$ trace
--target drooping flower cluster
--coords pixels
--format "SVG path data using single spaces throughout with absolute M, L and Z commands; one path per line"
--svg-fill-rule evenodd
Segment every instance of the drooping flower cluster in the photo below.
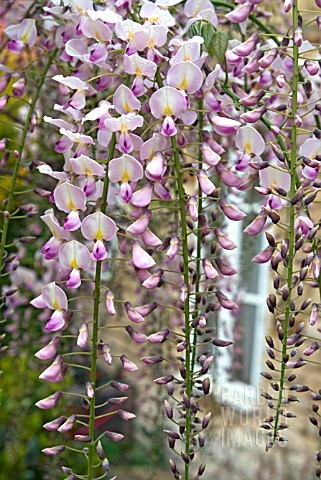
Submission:
M 252 258 L 255 263 L 272 262 L 275 292 L 269 295 L 267 305 L 275 317 L 282 354 L 280 375 L 263 373 L 278 394 L 276 399 L 266 394 L 273 415 L 265 421 L 264 428 L 272 433 L 268 448 L 278 439 L 282 441 L 280 416 L 291 417 L 282 408 L 294 399 L 285 394 L 285 372 L 287 368 L 298 368 L 306 362 L 293 349 L 289 355 L 286 349 L 302 342 L 301 325 L 295 318 L 312 303 L 306 299 L 298 305 L 308 283 L 318 284 L 320 276 L 318 226 L 313 220 L 312 205 L 321 186 L 317 178 L 321 151 L 320 130 L 313 131 L 318 110 L 319 65 L 314 46 L 304 39 L 296 0 L 284 3 L 284 11 L 293 13 L 292 36 L 252 33 L 251 22 L 259 22 L 260 1 L 238 2 L 234 9 L 227 4 L 223 23 L 239 25 L 245 40 L 230 39 L 220 24 L 214 2 L 189 0 L 181 6 L 177 0 L 136 3 L 119 1 L 98 6 L 91 0 L 48 1 L 42 16 L 44 32 L 49 40 L 43 46 L 59 57 L 51 83 L 56 87 L 56 103 L 47 108 L 59 113 L 44 116 L 43 121 L 59 129 L 55 150 L 63 159 L 61 170 L 54 170 L 52 161 L 37 165 L 37 171 L 57 181 L 49 195 L 51 206 L 41 217 L 52 234 L 41 250 L 45 260 L 55 262 L 60 276 L 46 284 L 31 303 L 35 308 L 50 310 L 44 330 L 55 333 L 50 343 L 35 354 L 39 359 L 52 361 L 39 378 L 59 384 L 68 371 L 68 354 L 59 353 L 71 321 L 77 322 L 70 304 L 76 299 L 87 304 L 90 293 L 91 317 L 80 324 L 74 353 L 89 352 L 91 375 L 79 395 L 88 409 L 84 422 L 75 414 L 53 420 L 44 428 L 64 434 L 80 423 L 86 430 L 84 434 L 74 434 L 74 440 L 88 445 L 82 451 L 88 460 L 87 479 L 92 480 L 97 457 L 105 476 L 110 469 L 100 441 L 103 435 L 114 442 L 121 439 L 120 433 L 107 431 L 97 437 L 95 426 L 100 406 L 97 402 L 97 368 L 104 362 L 110 366 L 114 354 L 107 323 L 105 337 L 100 317 L 127 318 L 138 326 L 127 325 L 126 331 L 135 344 L 161 344 L 170 339 L 175 346 L 169 353 L 171 370 L 155 380 L 156 385 L 166 385 L 170 400 L 165 400 L 165 412 L 174 429 L 165 431 L 171 449 L 181 457 L 181 464 L 171 459 L 170 466 L 175 478 L 198 478 L 204 474 L 204 464 L 194 467 L 195 450 L 203 447 L 210 414 L 200 415 L 202 398 L 210 393 L 210 379 L 207 375 L 218 348 L 227 347 L 233 342 L 220 338 L 222 330 L 211 328 L 222 310 L 237 312 L 238 306 L 229 292 L 230 279 L 238 273 L 227 257 L 238 246 L 225 232 L 226 222 L 246 222 L 246 214 L 237 206 L 252 187 L 264 197 L 260 213 L 243 231 L 248 235 L 257 235 L 265 230 L 268 246 Z M 26 18 L 18 24 L 5 29 L 9 50 L 16 54 L 37 44 L 35 20 Z M 111 270 L 111 264 L 125 285 L 134 280 L 139 286 L 144 305 L 134 306 L 136 301 L 113 292 L 104 273 Z M 144 321 L 155 312 L 165 318 L 158 331 L 144 329 Z M 57 391 L 36 404 L 40 408 L 48 409 L 56 406 L 63 393 Z M 124 370 L 132 372 L 138 369 L 125 352 L 118 356 Z M 146 365 L 162 364 L 164 357 L 158 354 L 142 358 Z M 66 449 L 64 440 L 62 445 L 45 449 L 44 453 L 53 457 Z M 104 405 L 123 405 L 124 397 L 106 398 Z M 315 323 L 320 301 L 311 304 L 311 322 Z M 274 360 L 274 340 L 268 337 L 268 355 Z M 115 381 L 110 384 L 121 393 L 127 389 L 127 385 Z M 282 237 L 274 236 L 269 227 L 274 225 L 285 232 Z M 15 91 L 24 91 L 25 79 L 21 78 L 14 87 Z M 134 415 L 119 408 L 120 417 L 129 421 Z M 70 479 L 82 474 L 63 467 Z M 309 356 L 318 348 L 312 345 L 303 355 Z M 296 274 L 295 259 L 301 260 L 300 271 Z M 164 313 L 175 312 L 176 323 Z M 275 371 L 274 362 L 267 360 L 268 369 Z

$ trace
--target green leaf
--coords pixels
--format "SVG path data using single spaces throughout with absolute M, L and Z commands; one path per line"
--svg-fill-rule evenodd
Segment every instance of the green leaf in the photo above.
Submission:
M 208 53 L 212 56 L 215 56 L 220 64 L 221 64 L 225 61 L 224 60 L 228 45 L 228 35 L 226 32 L 220 31 L 215 31 L 212 41 L 211 48 L 211 53 L 208 49 Z M 213 55 L 212 54 L 213 51 Z
M 202 36 L 202 27 L 203 21 L 201 20 L 197 20 L 191 25 L 189 29 L 184 36 L 187 36 L 188 33 L 191 37 L 196 36 Z
M 215 27 L 211 24 L 209 23 L 205 23 L 202 25 L 201 32 L 201 36 L 203 37 L 205 46 L 210 56 L 214 56 L 210 53 L 214 35 L 216 31 Z

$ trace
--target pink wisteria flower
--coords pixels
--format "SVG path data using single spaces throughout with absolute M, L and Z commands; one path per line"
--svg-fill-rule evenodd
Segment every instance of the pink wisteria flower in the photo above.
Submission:
M 37 38 L 37 34 L 36 23 L 34 19 L 26 18 L 20 24 L 14 25 L 10 25 L 2 31 L 11 39 L 8 43 L 8 47 L 10 51 L 16 54 L 20 54 L 22 50 L 25 46 L 32 47 L 36 42 Z
M 62 266 L 66 269 L 71 271 L 67 280 L 66 285 L 67 288 L 78 288 L 81 283 L 81 279 L 80 275 L 81 271 L 85 271 L 89 269 L 91 262 L 91 258 L 90 253 L 86 246 L 75 240 L 71 240 L 60 247 L 59 254 L 59 260 Z
M 150 105 L 151 111 L 154 117 L 160 119 L 164 118 L 162 126 L 162 135 L 167 136 L 173 136 L 177 134 L 177 129 L 175 125 L 173 117 L 178 117 L 185 113 L 187 106 L 185 95 L 173 87 L 167 86 L 168 87 L 163 87 L 153 93 L 150 99 Z
M 70 233 L 60 226 L 59 222 L 54 215 L 53 209 L 49 209 L 40 217 L 46 224 L 49 228 L 53 236 L 44 244 L 41 250 L 46 260 L 57 258 L 59 249 L 62 244 L 65 240 L 69 240 L 70 236 Z
M 81 225 L 81 233 L 87 240 L 91 240 L 95 242 L 91 256 L 93 260 L 99 261 L 107 258 L 107 252 L 103 241 L 111 241 L 115 236 L 117 231 L 117 227 L 114 221 L 107 216 L 101 212 L 97 212 L 87 216 L 83 221 Z
M 122 156 L 114 159 L 110 161 L 109 166 L 108 173 L 110 181 L 116 183 L 120 182 L 120 188 L 119 193 L 121 200 L 127 203 L 130 202 L 133 194 L 131 185 L 143 178 L 143 170 L 142 166 L 140 162 L 130 155 L 125 154 Z
M 54 310 L 53 314 L 48 321 L 45 327 L 46 331 L 56 331 L 65 329 L 67 327 L 69 318 L 68 317 L 68 302 L 67 297 L 65 293 L 55 282 L 52 282 L 47 285 L 43 287 L 41 295 L 40 295 L 30 302 L 34 307 L 42 309 L 47 308 Z
M 54 191 L 54 197 L 55 203 L 58 209 L 69 214 L 64 221 L 64 229 L 70 231 L 75 231 L 80 227 L 81 223 L 79 216 L 79 212 L 86 210 L 86 195 L 82 189 L 68 182 L 64 182 L 56 187 Z

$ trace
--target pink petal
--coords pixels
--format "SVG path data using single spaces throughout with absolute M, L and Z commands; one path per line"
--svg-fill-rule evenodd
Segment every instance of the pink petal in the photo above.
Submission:
M 185 97 L 183 93 L 176 89 L 168 86 L 169 87 L 163 87 L 153 93 L 150 99 L 150 106 L 152 114 L 156 118 L 161 118 L 164 116 L 179 116 L 183 114 L 186 110 L 187 106 Z
M 156 263 L 152 257 L 146 252 L 144 251 L 138 242 L 133 242 L 133 246 L 132 257 L 133 262 L 136 267 L 142 269 L 148 269 L 156 265 Z
M 104 240 L 108 241 L 112 240 L 115 236 L 117 231 L 117 227 L 114 221 L 107 216 L 101 212 L 96 212 L 87 216 L 86 216 L 81 225 L 81 232 L 84 237 L 88 240 Z
M 47 307 L 53 310 L 59 309 L 64 310 L 68 309 L 68 304 L 67 297 L 64 291 L 60 287 L 55 284 L 55 282 L 51 282 L 45 286 L 42 290 L 42 297 L 44 302 Z

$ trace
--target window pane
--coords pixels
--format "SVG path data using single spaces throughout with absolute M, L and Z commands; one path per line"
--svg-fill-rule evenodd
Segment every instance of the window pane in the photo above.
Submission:
M 259 359 L 253 359 L 253 343 L 255 340 L 255 322 L 257 321 L 256 316 L 256 306 L 244 304 L 239 315 L 235 318 L 235 328 L 237 336 L 235 340 L 235 351 L 232 365 L 233 367 L 231 373 L 232 380 L 238 380 L 247 383 L 251 383 L 251 369 L 254 361 L 259 361 Z

